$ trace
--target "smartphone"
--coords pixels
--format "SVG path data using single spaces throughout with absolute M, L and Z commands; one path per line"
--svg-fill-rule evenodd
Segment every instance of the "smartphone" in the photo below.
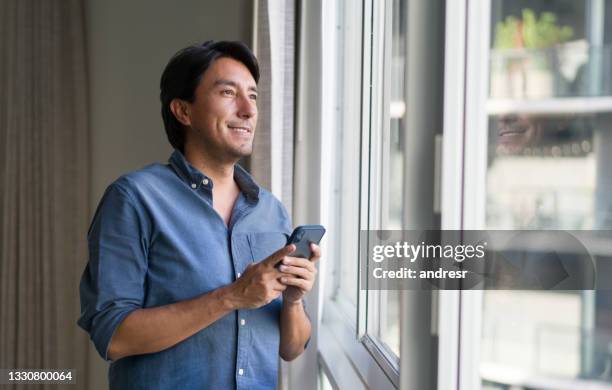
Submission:
M 289 256 L 295 257 L 310 258 L 312 255 L 310 248 L 310 243 L 314 243 L 318 245 L 326 231 L 324 227 L 320 225 L 302 225 L 297 227 L 296 227 L 292 234 L 288 240 L 286 245 L 292 244 L 296 244 L 296 251 Z

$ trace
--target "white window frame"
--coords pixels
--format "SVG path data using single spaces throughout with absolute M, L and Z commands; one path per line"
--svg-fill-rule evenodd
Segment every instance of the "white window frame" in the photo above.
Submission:
M 463 167 L 464 192 L 462 229 L 468 230 L 485 229 L 486 184 L 488 128 L 487 116 L 482 114 L 487 103 L 488 93 L 488 78 L 482 75 L 489 75 L 489 64 L 490 0 L 484 0 L 477 3 L 468 0 L 466 7 L 467 38 L 465 84 L 466 98 L 464 102 L 465 110 L 465 138 L 464 143 L 465 155 Z M 483 290 L 467 290 L 460 293 L 460 344 L 470 347 L 460 348 L 459 363 L 459 390 L 481 389 L 480 366 L 480 356 L 482 332 L 482 310 Z
M 340 388 L 365 388 L 388 389 L 395 388 L 394 384 L 381 368 L 378 361 L 372 357 L 372 344 L 368 342 L 369 338 L 365 333 L 366 327 L 366 291 L 358 290 L 357 295 L 357 308 L 356 323 L 351 323 L 350 319 L 342 314 L 345 309 L 340 303 L 330 300 L 323 301 L 322 319 L 319 331 L 319 358 L 323 367 L 331 381 Z M 371 0 L 364 0 L 363 5 L 363 14 L 362 18 L 364 35 L 362 71 L 362 85 L 367 87 L 362 94 L 362 107 L 369 107 L 362 110 L 361 140 L 361 167 L 369 167 L 370 135 L 370 102 L 379 100 L 371 100 L 369 87 L 372 83 L 370 57 L 371 59 L 370 43 L 372 27 L 371 23 L 372 19 L 370 12 L 376 8 Z M 369 211 L 373 209 L 368 203 L 369 174 L 368 169 L 360 169 L 360 228 L 368 229 Z M 333 44 L 323 40 L 324 57 L 329 63 L 323 65 L 324 71 L 333 71 L 335 65 L 331 60 L 334 54 Z M 333 36 L 335 32 L 326 30 L 326 26 L 335 26 L 335 16 L 328 7 L 324 13 L 323 36 Z M 324 121 L 324 131 L 333 131 L 334 121 L 329 116 Z M 321 98 L 323 106 L 334 107 L 325 95 Z M 327 84 L 336 85 L 328 77 L 324 75 Z M 323 146 L 324 150 L 330 150 L 329 146 Z M 322 199 L 327 199 L 326 194 L 322 194 Z M 329 209 L 329 205 L 325 205 L 322 209 Z M 375 22 L 376 26 L 383 27 Z
M 456 33 L 466 29 L 466 0 L 447 1 L 446 42 L 444 134 L 442 145 L 443 155 L 441 173 L 441 189 L 442 229 L 458 229 L 462 224 L 462 189 L 464 90 L 465 37 L 463 33 Z M 324 301 L 322 313 L 323 317 L 319 331 L 319 357 L 326 373 L 333 383 L 341 388 L 395 388 L 399 385 L 390 378 L 380 364 L 385 362 L 372 357 L 372 351 L 376 346 L 367 335 L 365 302 L 367 293 L 360 290 L 358 294 L 358 304 L 357 327 L 347 325 L 341 310 L 332 302 Z M 440 291 L 437 300 L 437 329 L 431 330 L 439 335 L 438 368 L 438 389 L 458 389 L 459 371 L 459 330 L 460 314 L 459 307 L 460 293 L 456 291 Z M 384 11 L 384 2 L 375 2 L 373 19 L 367 10 L 374 5 L 369 1 L 365 1 L 364 12 L 364 37 L 371 36 L 378 37 L 379 41 L 371 46 L 364 41 L 364 58 L 381 58 L 380 52 L 384 47 L 384 24 L 379 21 L 388 16 Z M 377 110 L 363 110 L 362 141 L 362 151 L 380 150 L 380 145 L 370 145 L 370 139 L 378 140 L 376 129 L 371 123 L 384 123 L 381 117 L 385 103 L 374 91 L 372 96 L 368 93 L 363 93 L 363 107 L 370 107 L 370 102 L 377 102 L 382 106 Z M 369 189 L 369 172 L 362 170 L 361 191 L 361 210 L 368 213 L 361 218 L 361 228 L 371 227 L 369 220 L 377 221 L 379 207 L 372 207 L 371 202 L 377 199 L 368 199 Z M 377 85 L 383 74 L 384 65 L 363 61 L 363 86 Z M 362 166 L 369 167 L 369 157 L 362 152 Z M 449 62 L 449 55 L 459 58 L 458 62 Z M 329 69 L 333 64 L 324 64 L 323 69 Z M 367 34 L 376 30 L 377 34 Z M 369 24 L 372 19 L 375 26 Z M 329 31 L 322 36 L 329 36 Z M 325 95 L 322 102 L 325 106 Z M 385 357 L 382 352 L 379 357 Z
M 440 209 L 441 209 L 441 230 L 461 230 L 463 215 L 463 178 L 465 101 L 466 97 L 465 86 L 465 68 L 467 17 L 467 0 L 446 0 L 444 87 L 444 107 L 442 153 Z M 438 300 L 438 353 L 437 386 L 438 390 L 459 389 L 459 354 L 461 299 L 461 291 L 439 291 Z

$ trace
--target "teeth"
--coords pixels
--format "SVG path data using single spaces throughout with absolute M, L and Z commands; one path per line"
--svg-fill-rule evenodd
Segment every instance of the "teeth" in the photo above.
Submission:
M 242 133 L 247 133 L 249 132 L 246 128 L 238 127 L 230 127 L 234 130 Z

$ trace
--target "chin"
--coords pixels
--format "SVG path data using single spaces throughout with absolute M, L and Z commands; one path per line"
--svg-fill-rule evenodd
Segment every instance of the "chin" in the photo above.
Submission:
M 242 158 L 251 156 L 253 150 L 252 146 L 244 146 L 242 147 L 236 148 L 232 150 L 232 154 L 237 158 Z

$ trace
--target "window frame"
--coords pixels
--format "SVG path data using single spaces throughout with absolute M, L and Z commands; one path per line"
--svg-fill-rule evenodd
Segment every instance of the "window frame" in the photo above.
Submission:
M 393 356 L 368 334 L 367 313 L 380 297 L 376 292 L 370 294 L 365 290 L 358 290 L 357 321 L 355 325 L 343 314 L 343 304 L 329 300 L 327 294 L 322 304 L 322 315 L 320 325 L 319 358 L 327 373 L 340 388 L 350 388 L 364 386 L 374 388 L 397 388 L 410 386 L 400 383 L 400 361 L 393 362 Z M 391 2 L 376 2 L 372 0 L 363 0 L 363 26 L 362 85 L 362 99 L 360 205 L 360 225 L 362 229 L 377 228 L 376 221 L 380 221 L 380 199 L 371 199 L 372 177 L 380 177 L 381 164 L 372 165 L 370 161 L 379 161 L 383 129 L 385 107 L 389 105 L 389 77 L 384 77 L 390 70 L 390 60 L 382 63 L 374 59 L 386 57 L 382 54 L 391 48 L 391 25 L 387 22 L 391 16 Z M 465 46 L 463 34 L 456 34 L 457 29 L 465 28 L 465 20 L 457 20 L 457 15 L 465 14 L 466 0 L 447 2 L 445 53 L 452 49 L 461 60 L 461 66 L 445 61 L 445 85 L 452 79 L 453 86 L 450 95 L 445 86 L 444 133 L 440 149 L 444 156 L 440 170 L 440 207 L 442 211 L 442 229 L 458 228 L 461 224 L 463 137 L 463 88 L 464 84 L 463 65 L 465 53 L 462 49 L 454 50 L 457 40 L 461 49 Z M 459 291 L 440 291 L 433 298 L 432 309 L 433 315 L 431 334 L 439 336 L 437 382 L 440 389 L 457 388 L 459 373 Z M 405 335 L 410 324 L 405 318 L 405 311 L 400 308 L 400 332 Z M 411 348 L 400 341 L 400 349 Z M 450 118 L 458 116 L 462 119 L 455 122 Z M 388 85 L 382 86 L 381 80 L 386 80 Z M 400 293 L 400 303 L 403 297 Z
M 445 34 L 445 48 L 443 112 L 443 127 L 440 189 L 441 230 L 454 230 L 461 229 L 463 221 L 463 179 L 464 139 L 465 101 L 466 97 L 465 84 L 465 73 L 466 65 L 465 58 L 467 46 L 467 0 L 446 1 Z M 461 292 L 454 290 L 440 290 L 438 294 L 438 315 L 436 319 L 438 339 L 437 382 L 438 389 L 459 389 L 460 373 L 460 333 L 462 317 Z
M 482 115 L 482 109 L 486 106 L 488 95 L 488 77 L 482 77 L 489 74 L 489 39 L 491 7 L 491 0 L 485 0 L 477 4 L 469 1 L 465 4 L 466 14 L 466 33 L 467 45 L 464 56 L 466 65 L 465 80 L 465 114 L 464 145 L 465 155 L 462 166 L 464 187 L 462 207 L 463 213 L 461 229 L 485 229 L 486 183 L 488 120 L 486 115 Z M 482 328 L 482 302 L 484 294 L 482 290 L 462 290 L 460 294 L 460 324 L 459 345 L 470 345 L 470 348 L 459 348 L 459 390 L 476 389 L 481 388 L 480 369 L 480 351 Z M 488 34 L 482 34 L 483 29 Z
M 389 357 L 385 353 L 367 333 L 367 312 L 372 296 L 368 297 L 367 291 L 359 289 L 358 282 L 356 323 L 352 323 L 343 312 L 347 309 L 347 304 L 328 299 L 322 302 L 323 307 L 320 329 L 319 358 L 333 380 L 341 388 L 369 388 L 397 388 L 399 384 L 399 369 L 388 364 Z M 382 38 L 384 43 L 384 35 L 372 33 L 374 28 L 384 31 L 384 24 L 378 19 L 384 10 L 385 3 L 365 0 L 362 3 L 363 10 L 362 19 L 362 56 L 361 121 L 360 132 L 361 136 L 359 185 L 360 229 L 367 229 L 373 212 L 378 209 L 370 204 L 369 190 L 371 174 L 370 159 L 373 148 L 371 142 L 375 137 L 371 133 L 373 125 L 378 119 L 376 111 L 372 112 L 372 102 L 382 102 L 374 96 L 372 86 L 379 82 L 375 75 L 379 70 L 373 60 L 382 48 L 371 41 L 375 37 Z M 360 258 L 357 275 L 358 281 L 361 276 L 361 263 L 365 260 Z M 327 23 L 336 19 L 329 15 Z

